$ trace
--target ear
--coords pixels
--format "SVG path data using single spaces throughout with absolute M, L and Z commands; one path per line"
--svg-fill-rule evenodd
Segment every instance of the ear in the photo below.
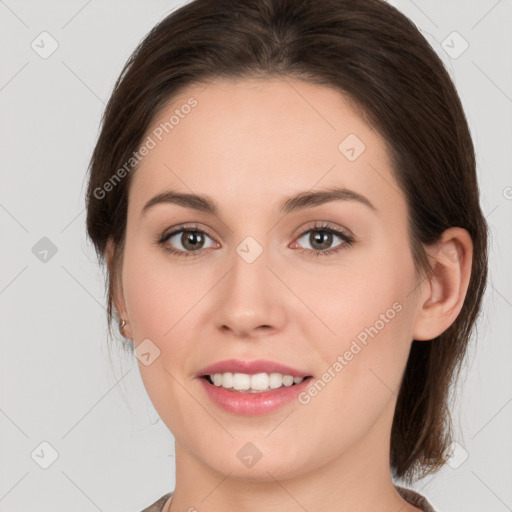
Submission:
M 413 331 L 413 340 L 432 340 L 443 332 L 455 321 L 463 305 L 470 279 L 473 255 L 473 243 L 469 234 L 464 228 L 454 227 L 445 231 L 437 243 L 428 247 L 427 251 L 432 268 L 432 277 L 423 281 L 420 297 L 419 310 L 415 320 Z
M 122 330 L 121 334 L 128 338 L 133 339 L 132 331 L 125 305 L 123 290 L 122 291 L 121 275 L 116 274 L 114 267 L 114 245 L 113 240 L 109 238 L 106 245 L 105 252 L 110 277 L 112 281 L 112 292 L 113 296 L 112 299 L 118 318 L 126 320 L 126 324 Z

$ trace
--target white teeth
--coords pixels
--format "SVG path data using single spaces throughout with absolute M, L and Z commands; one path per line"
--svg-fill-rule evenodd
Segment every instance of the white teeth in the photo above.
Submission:
M 269 377 L 269 385 L 271 389 L 279 388 L 280 387 L 284 384 L 283 379 L 283 375 L 278 373 L 271 373 Z
M 247 374 L 236 373 L 234 374 L 233 375 L 233 385 L 232 387 L 236 390 L 248 390 L 251 386 L 251 376 Z M 224 385 L 224 376 L 223 378 L 223 387 Z
M 215 386 L 221 386 L 227 389 L 233 389 L 239 391 L 245 391 L 254 393 L 279 388 L 283 386 L 287 387 L 302 382 L 303 377 L 294 377 L 290 375 L 283 375 L 279 373 L 260 373 L 251 375 L 247 374 L 226 372 L 213 374 L 209 376 Z
M 211 376 L 210 376 L 212 380 L 214 385 L 219 386 L 221 386 L 223 381 L 223 377 L 222 374 L 218 373 Z
M 283 384 L 286 386 L 290 386 L 294 383 L 293 380 L 293 376 L 289 375 L 285 375 L 282 380 L 283 380 Z
M 251 376 L 250 381 L 250 386 L 252 390 L 263 391 L 269 388 L 269 375 L 265 373 L 258 373 L 260 374 L 255 374 Z
M 224 374 L 219 374 L 221 377 L 221 382 L 219 385 L 226 388 L 233 388 L 233 374 L 231 373 L 226 373 Z

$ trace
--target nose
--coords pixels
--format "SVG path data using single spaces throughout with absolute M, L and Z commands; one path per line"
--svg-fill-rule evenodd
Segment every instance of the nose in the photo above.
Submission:
M 279 272 L 276 265 L 271 262 L 267 252 L 263 250 L 253 262 L 242 252 L 234 251 L 229 271 L 217 286 L 216 299 L 216 307 L 213 315 L 216 326 L 220 330 L 237 338 L 251 338 L 274 333 L 282 330 L 287 322 L 286 307 L 286 299 L 290 300 L 290 293 L 277 276 Z

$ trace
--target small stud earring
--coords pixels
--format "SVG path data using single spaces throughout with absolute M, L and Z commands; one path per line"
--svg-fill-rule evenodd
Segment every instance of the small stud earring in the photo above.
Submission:
M 122 323 L 121 321 L 119 325 L 119 329 L 121 333 L 122 335 L 123 333 L 122 331 L 126 324 L 127 323 L 125 319 L 122 319 Z

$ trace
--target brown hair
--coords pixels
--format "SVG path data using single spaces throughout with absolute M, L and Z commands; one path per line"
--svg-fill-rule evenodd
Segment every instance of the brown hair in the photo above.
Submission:
M 136 49 L 124 67 L 104 113 L 100 134 L 91 159 L 87 199 L 87 229 L 100 261 L 104 261 L 107 240 L 111 238 L 115 245 L 113 266 L 108 269 L 108 322 L 110 334 L 113 314 L 112 294 L 122 261 L 127 214 L 128 189 L 136 167 L 105 193 L 103 187 L 132 156 L 153 119 L 170 99 L 188 85 L 218 78 L 291 77 L 336 88 L 353 102 L 360 115 L 382 135 L 387 145 L 394 173 L 408 204 L 410 245 L 419 275 L 430 276 L 430 269 L 424 246 L 436 242 L 447 228 L 455 226 L 465 228 L 471 236 L 474 248 L 471 278 L 462 310 L 452 325 L 435 340 L 413 341 L 397 402 L 391 433 L 390 463 L 394 476 L 409 482 L 438 470 L 444 463 L 446 450 L 453 437 L 449 407 L 450 383 L 458 376 L 484 293 L 487 274 L 487 226 L 480 208 L 474 149 L 467 122 L 457 91 L 440 59 L 412 22 L 395 8 L 380 0 L 196 0 L 177 9 L 155 26 Z

